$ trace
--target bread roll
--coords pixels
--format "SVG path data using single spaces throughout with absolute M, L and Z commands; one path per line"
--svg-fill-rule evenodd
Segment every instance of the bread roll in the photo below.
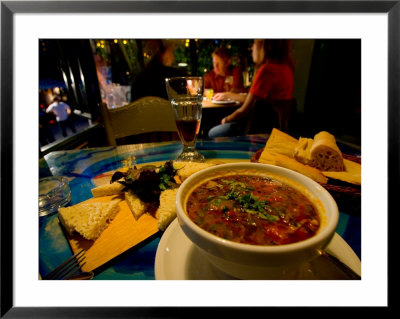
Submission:
M 343 157 L 341 152 L 336 143 L 335 137 L 331 134 L 325 131 L 322 131 L 314 136 L 314 141 L 310 149 L 311 158 L 313 162 L 313 166 L 323 171 L 343 171 L 344 169 Z
M 315 166 L 314 160 L 312 159 L 310 150 L 313 144 L 313 139 L 300 137 L 294 151 L 294 158 L 298 161 L 304 164 L 312 166 Z

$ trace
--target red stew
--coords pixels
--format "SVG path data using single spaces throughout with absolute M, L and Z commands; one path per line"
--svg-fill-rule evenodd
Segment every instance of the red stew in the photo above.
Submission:
M 196 188 L 190 195 L 187 202 L 187 212 L 190 218 L 203 229 L 222 238 L 237 242 L 258 245 L 278 245 L 294 243 L 312 237 L 318 230 L 320 223 L 319 215 L 310 200 L 297 190 L 279 181 L 267 177 L 248 175 L 229 175 L 210 180 Z

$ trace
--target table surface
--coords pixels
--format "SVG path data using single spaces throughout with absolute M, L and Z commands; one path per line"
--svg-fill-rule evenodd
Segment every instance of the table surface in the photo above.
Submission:
M 135 155 L 137 164 L 164 161 L 177 157 L 183 147 L 177 142 L 156 143 L 140 144 L 53 152 L 46 155 L 40 162 L 40 178 L 52 175 L 62 175 L 68 178 L 72 196 L 70 205 L 74 205 L 92 197 L 91 188 L 95 187 L 94 179 L 104 173 L 119 169 Z M 95 280 L 132 280 L 150 280 L 155 279 L 154 271 L 155 255 L 163 232 L 158 232 L 139 245 L 131 249 L 95 270 Z M 39 218 L 39 273 L 44 276 L 72 255 L 72 251 L 58 221 L 58 213 Z M 198 141 L 196 148 L 209 159 L 230 159 L 248 161 L 255 152 L 265 146 L 268 135 L 253 135 L 240 137 L 220 138 L 212 140 Z M 361 217 L 340 212 L 339 224 L 336 231 L 349 245 L 361 260 Z M 342 149 L 344 153 L 357 155 L 360 151 L 349 149 Z

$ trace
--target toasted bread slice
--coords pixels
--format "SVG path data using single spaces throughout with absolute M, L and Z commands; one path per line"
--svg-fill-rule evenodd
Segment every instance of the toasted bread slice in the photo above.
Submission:
M 183 181 L 193 174 L 203 169 L 216 165 L 215 163 L 211 163 L 207 162 L 203 163 L 189 162 L 174 162 L 174 168 L 177 169 L 177 174 L 180 178 Z
M 116 182 L 115 182 L 111 184 L 106 184 L 96 187 L 92 189 L 91 190 L 93 197 L 99 197 L 108 196 L 117 195 L 121 193 L 125 186 L 120 183 Z
M 140 198 L 130 190 L 129 190 L 125 192 L 125 201 L 127 202 L 128 206 L 132 213 L 135 219 L 138 220 L 146 211 L 146 206 Z
M 109 202 L 82 203 L 72 206 L 59 208 L 59 219 L 66 230 L 71 235 L 76 232 L 88 240 L 93 240 L 97 239 L 115 217 L 120 209 L 119 205 L 120 199 L 116 199 Z
M 175 219 L 176 215 L 176 195 L 179 188 L 173 189 L 168 189 L 162 192 L 160 196 L 160 205 L 156 213 L 156 216 L 158 220 L 158 228 L 163 231 L 164 231 L 171 222 Z

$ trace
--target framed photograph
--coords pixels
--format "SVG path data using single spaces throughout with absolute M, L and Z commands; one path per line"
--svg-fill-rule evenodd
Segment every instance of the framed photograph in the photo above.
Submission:
M 214 315 L 222 315 L 225 307 L 237 307 L 236 312 L 247 316 L 248 307 L 289 307 L 286 311 L 295 313 L 300 307 L 327 306 L 390 307 L 389 288 L 389 224 L 389 211 L 397 211 L 394 191 L 399 187 L 399 155 L 400 53 L 400 1 L 133 1 L 1 1 L 1 211 L 1 317 L 83 317 L 87 318 L 124 317 L 186 317 L 196 309 L 196 314 L 208 316 L 211 306 Z M 363 165 L 362 230 L 362 279 L 358 281 L 279 281 L 156 280 L 43 281 L 39 279 L 38 217 L 37 212 L 39 167 L 38 162 L 38 124 L 39 50 L 42 39 L 264 39 L 268 38 L 303 39 L 351 39 L 361 41 L 361 138 Z M 343 80 L 349 75 L 343 70 Z

